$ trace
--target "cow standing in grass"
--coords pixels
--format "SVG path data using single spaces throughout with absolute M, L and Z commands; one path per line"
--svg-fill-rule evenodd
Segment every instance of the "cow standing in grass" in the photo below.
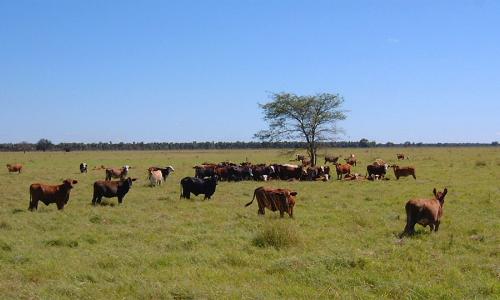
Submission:
M 96 181 L 94 184 L 94 188 L 92 202 L 93 205 L 100 204 L 103 196 L 104 197 L 110 198 L 115 197 L 119 198 L 118 199 L 118 203 L 121 204 L 123 199 L 130 189 L 133 181 L 136 181 L 136 178 L 132 178 L 128 177 L 128 178 L 123 180 L 117 181 Z
M 350 174 L 351 170 L 351 165 L 347 164 L 343 164 L 337 163 L 334 165 L 336 166 L 337 180 L 341 180 L 343 175 L 345 174 L 346 175 Z
M 20 174 L 23 167 L 21 164 L 17 164 L 18 163 L 14 164 L 6 164 L 6 166 L 8 170 L 9 173 L 14 172 L 18 172 L 18 174 Z
M 297 192 L 286 189 L 276 189 L 261 187 L 255 189 L 253 197 L 251 201 L 245 205 L 245 207 L 250 206 L 257 197 L 258 205 L 258 214 L 265 215 L 265 208 L 266 208 L 272 211 L 280 211 L 280 218 L 284 217 L 284 212 L 288 213 L 291 218 L 293 218 L 293 209 L 296 202 L 295 196 L 297 195 Z
M 73 187 L 73 185 L 78 183 L 78 181 L 70 179 L 65 179 L 62 184 L 58 185 L 50 185 L 35 183 L 30 185 L 30 196 L 29 211 L 37 210 L 39 201 L 43 202 L 47 206 L 52 203 L 56 204 L 58 209 L 62 210 L 69 200 L 70 192 Z
M 415 170 L 415 168 L 410 166 L 404 167 L 400 167 L 397 165 L 391 165 L 392 169 L 393 167 L 394 173 L 396 178 L 399 179 L 400 177 L 413 176 L 414 179 L 416 179 Z
M 112 168 L 108 168 L 105 170 L 105 174 L 106 174 L 105 180 L 109 181 L 110 180 L 113 178 L 119 178 L 123 180 L 124 179 L 128 176 L 128 172 L 130 167 L 127 165 L 126 165 L 119 169 Z
M 434 198 L 430 199 L 415 199 L 409 200 L 406 204 L 405 209 L 407 217 L 405 229 L 400 235 L 401 238 L 405 235 L 412 235 L 415 230 L 414 228 L 415 224 L 419 224 L 425 227 L 428 225 L 432 231 L 438 231 L 443 213 L 444 200 L 448 191 L 446 187 L 442 192 L 437 192 L 435 187 L 433 191 Z

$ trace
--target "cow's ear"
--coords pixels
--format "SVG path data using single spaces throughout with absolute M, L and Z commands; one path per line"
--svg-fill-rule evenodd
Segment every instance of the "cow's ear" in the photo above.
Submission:
M 444 197 L 447 193 L 448 191 L 446 187 L 443 192 L 442 197 Z
M 130 180 L 135 181 L 137 180 L 137 178 L 133 178 Z
M 289 193 L 291 194 L 289 195 L 296 196 L 298 193 L 294 191 L 293 191 Z
M 433 191 L 433 195 L 437 197 L 436 187 L 435 189 L 434 187 Z
M 77 184 L 79 182 L 77 180 L 73 180 L 72 182 L 73 184 Z

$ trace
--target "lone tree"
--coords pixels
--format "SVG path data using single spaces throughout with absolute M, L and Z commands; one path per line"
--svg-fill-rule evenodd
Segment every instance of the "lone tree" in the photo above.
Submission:
M 36 145 L 36 150 L 45 152 L 46 150 L 50 150 L 53 146 L 52 142 L 50 140 L 42 138 L 42 139 L 39 140 Z
M 256 133 L 255 137 L 263 141 L 294 140 L 300 139 L 306 142 L 308 155 L 311 159 L 312 166 L 316 164 L 318 143 L 324 141 L 333 140 L 339 131 L 336 125 L 337 121 L 346 119 L 345 111 L 340 109 L 344 101 L 342 97 L 337 94 L 332 94 L 324 93 L 311 96 L 300 96 L 289 93 L 272 94 L 272 101 L 265 104 L 259 104 L 264 113 L 264 120 L 268 122 L 269 128 Z

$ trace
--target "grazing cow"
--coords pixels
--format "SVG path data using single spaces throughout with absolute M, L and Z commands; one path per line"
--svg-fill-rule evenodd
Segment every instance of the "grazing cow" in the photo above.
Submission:
M 431 231 L 438 231 L 443 212 L 444 199 L 447 193 L 447 188 L 445 188 L 443 192 L 437 192 L 435 188 L 433 189 L 434 199 L 413 199 L 408 201 L 405 206 L 406 213 L 407 217 L 406 224 L 404 231 L 400 234 L 400 238 L 406 235 L 411 235 L 415 232 L 414 228 L 415 224 L 419 224 L 425 227 L 429 225 Z
M 396 155 L 398 160 L 404 160 L 405 159 L 405 155 L 403 153 L 399 153 L 397 154 Z M 408 158 L 407 156 L 406 158 Z
M 334 165 L 336 166 L 337 180 L 341 180 L 342 179 L 342 175 L 345 174 L 347 175 L 350 174 L 351 170 L 351 165 L 347 164 L 343 164 L 337 163 Z
M 120 169 L 113 168 L 109 168 L 105 169 L 105 172 L 106 176 L 105 180 L 110 180 L 113 178 L 120 178 L 121 180 L 126 179 L 124 178 L 128 176 L 128 172 L 130 167 L 127 165 L 126 165 Z
M 200 194 L 204 194 L 204 199 L 210 199 L 215 192 L 217 184 L 217 180 L 218 180 L 217 176 L 211 176 L 213 177 L 203 178 L 204 179 L 193 177 L 186 177 L 182 179 L 180 183 L 181 185 L 181 191 L 180 198 L 190 199 L 190 194 L 193 193 L 196 197 Z
M 330 162 L 334 164 L 336 164 L 337 163 L 339 158 L 340 158 L 340 156 L 336 156 L 326 155 L 325 158 L 325 165 L 328 162 Z
M 80 172 L 83 173 L 87 173 L 88 166 L 87 163 L 83 162 L 82 162 L 79 167 L 80 168 Z
M 258 204 L 258 214 L 265 215 L 265 207 L 273 212 L 278 210 L 280 213 L 280 218 L 284 217 L 284 213 L 287 212 L 292 219 L 293 217 L 293 209 L 296 202 L 295 197 L 297 194 L 297 192 L 286 189 L 276 189 L 261 187 L 255 189 L 253 197 L 251 201 L 244 206 L 246 207 L 252 204 L 255 198 L 257 198 Z
M 58 209 L 62 210 L 69 200 L 70 192 L 73 187 L 73 185 L 78 183 L 78 181 L 70 179 L 65 179 L 62 184 L 58 185 L 50 185 L 35 183 L 30 185 L 30 201 L 28 209 L 32 211 L 37 210 L 39 201 L 43 202 L 47 206 L 51 203 L 56 203 Z
M 388 167 L 388 165 L 387 164 L 381 165 L 376 165 L 372 164 L 367 166 L 367 173 L 366 177 L 369 178 L 373 178 L 373 179 L 377 178 L 377 175 L 380 178 L 384 178 L 386 174 Z
M 172 166 L 168 166 L 164 168 L 158 167 L 153 167 L 155 166 L 148 168 L 148 172 L 153 171 L 161 171 L 162 176 L 164 181 L 166 180 L 170 173 L 174 172 L 175 170 Z
M 21 164 L 17 164 L 18 163 L 14 164 L 6 164 L 6 168 L 7 167 L 9 173 L 12 172 L 18 172 L 18 174 L 20 174 L 23 167 Z
M 159 170 L 149 170 L 149 175 L 150 185 L 153 186 L 160 185 L 163 183 L 163 179 L 162 172 Z
M 132 178 L 128 177 L 127 179 L 116 181 L 96 181 L 94 184 L 94 188 L 92 202 L 93 205 L 100 204 L 103 197 L 109 198 L 116 197 L 118 198 L 118 203 L 121 204 L 123 199 L 130 189 L 132 185 L 132 182 L 137 180 L 136 178 Z
M 399 179 L 399 177 L 413 176 L 414 179 L 416 179 L 415 170 L 415 168 L 411 166 L 404 167 L 400 167 L 397 165 L 392 165 L 391 167 L 393 168 L 396 178 Z

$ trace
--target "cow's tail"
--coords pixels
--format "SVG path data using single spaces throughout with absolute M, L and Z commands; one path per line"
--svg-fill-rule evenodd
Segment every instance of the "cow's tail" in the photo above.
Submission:
M 32 210 L 33 206 L 32 195 L 31 186 L 30 188 L 30 199 L 29 206 L 28 210 Z
M 181 182 L 180 187 L 180 198 L 178 199 L 181 199 L 183 195 L 183 186 Z
M 256 196 L 256 191 L 258 190 L 255 190 L 254 193 L 253 197 L 251 201 L 244 206 L 246 207 L 252 204 Z

